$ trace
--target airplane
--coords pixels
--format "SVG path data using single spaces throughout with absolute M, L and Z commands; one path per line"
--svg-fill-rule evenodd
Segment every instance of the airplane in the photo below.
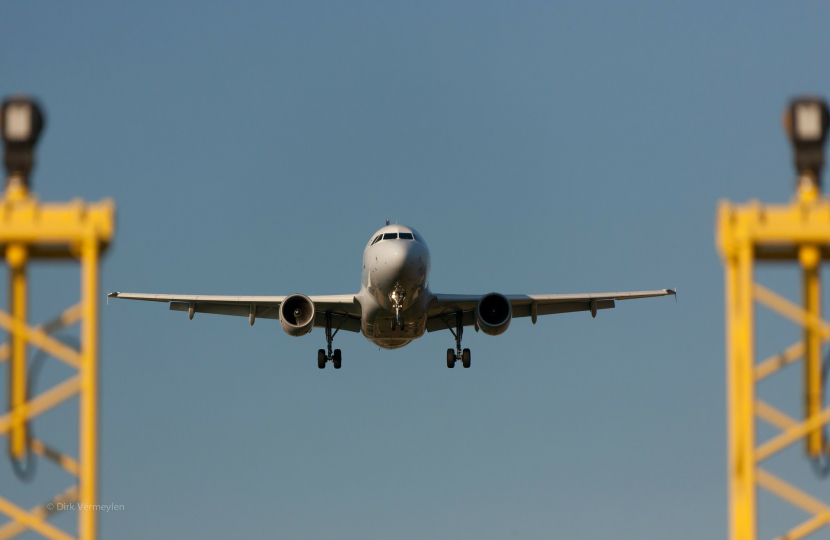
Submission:
M 529 316 L 535 325 L 538 316 L 589 310 L 593 318 L 601 310 L 614 308 L 617 300 L 676 295 L 676 290 L 668 289 L 645 291 L 575 294 L 507 295 L 494 292 L 476 295 L 436 294 L 429 289 L 430 252 L 424 238 L 414 228 L 397 224 L 390 225 L 388 218 L 385 226 L 372 235 L 364 249 L 361 288 L 357 294 L 314 296 L 295 294 L 287 296 L 226 296 L 147 294 L 117 292 L 109 293 L 107 297 L 169 303 L 170 310 L 187 312 L 190 319 L 197 313 L 203 313 L 247 317 L 252 326 L 257 318 L 278 319 L 284 331 L 291 336 L 304 336 L 316 327 L 324 328 L 327 349 L 318 349 L 318 369 L 324 369 L 330 360 L 336 370 L 342 366 L 341 349 L 332 349 L 333 339 L 340 330 L 363 334 L 368 340 L 385 349 L 401 348 L 428 332 L 449 330 L 455 338 L 456 347 L 447 349 L 447 368 L 453 368 L 459 360 L 465 369 L 471 366 L 471 349 L 461 347 L 464 327 L 471 326 L 487 335 L 500 335 L 507 330 L 513 318 Z

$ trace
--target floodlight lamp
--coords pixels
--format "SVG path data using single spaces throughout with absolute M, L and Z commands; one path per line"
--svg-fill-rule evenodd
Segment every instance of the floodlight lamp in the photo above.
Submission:
M 827 103 L 821 98 L 810 96 L 803 96 L 791 100 L 784 113 L 783 120 L 784 128 L 793 145 L 795 156 L 795 166 L 800 175 L 812 174 L 817 182 L 824 163 L 824 145 L 827 138 L 829 119 Z
M 41 111 L 36 101 L 27 96 L 14 96 L 4 100 L 0 106 L 0 132 L 4 146 L 4 163 L 9 174 L 20 173 L 25 179 L 34 165 L 34 147 L 37 142 L 44 123 Z

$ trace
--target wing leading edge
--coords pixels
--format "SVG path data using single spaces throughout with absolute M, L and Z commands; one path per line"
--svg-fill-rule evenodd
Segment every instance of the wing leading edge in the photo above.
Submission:
M 510 301 L 514 318 L 531 316 L 535 320 L 536 316 L 582 311 L 588 311 L 615 308 L 615 300 L 624 300 L 672 295 L 676 295 L 676 289 L 661 289 L 659 290 L 598 293 L 529 295 L 504 295 Z M 470 295 L 436 294 L 430 304 L 427 331 L 443 330 L 456 325 L 456 314 L 460 312 L 463 326 L 473 326 L 475 322 L 474 310 L 478 302 L 484 295 Z
M 107 294 L 108 298 L 113 298 L 170 303 L 170 310 L 188 312 L 213 314 L 254 318 L 279 319 L 279 307 L 287 296 L 234 296 L 200 295 L 147 294 L 137 293 L 115 292 Z M 325 312 L 330 312 L 338 319 L 346 319 L 335 322 L 335 326 L 347 331 L 360 332 L 361 307 L 353 295 L 322 295 L 309 297 L 315 305 L 315 327 L 325 327 Z

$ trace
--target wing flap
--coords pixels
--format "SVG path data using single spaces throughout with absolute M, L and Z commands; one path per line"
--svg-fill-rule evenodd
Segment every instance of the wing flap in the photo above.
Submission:
M 619 292 L 533 295 L 505 295 L 511 304 L 514 318 L 530 317 L 535 306 L 536 316 L 583 311 L 590 311 L 592 302 L 596 302 L 596 306 L 598 310 L 615 308 L 615 301 L 672 295 L 676 295 L 676 291 L 671 289 L 659 289 L 657 290 Z M 462 326 L 471 326 L 475 324 L 474 310 L 482 295 L 435 294 L 431 302 L 428 311 L 427 331 L 432 332 L 456 327 L 456 313 L 462 313 Z
M 428 318 L 426 328 L 428 332 L 446 330 L 450 328 L 454 330 L 456 327 L 456 313 L 454 312 L 435 316 Z M 461 311 L 463 326 L 473 326 L 475 323 L 475 316 L 473 311 Z
M 256 318 L 279 319 L 279 307 L 287 296 L 234 296 L 150 294 L 114 292 L 107 297 L 158 302 L 170 302 L 169 310 L 188 312 L 192 305 L 194 313 L 202 313 L 243 317 L 249 317 L 252 306 L 256 307 Z M 333 327 L 352 332 L 360 332 L 360 322 L 363 310 L 354 295 L 321 295 L 308 297 L 314 302 L 316 312 L 314 327 L 325 327 L 325 312 L 331 312 L 334 318 Z
M 244 317 L 248 317 L 250 313 L 250 305 L 235 305 L 194 302 L 194 311 L 197 313 L 203 313 Z M 279 311 L 276 306 L 267 306 L 257 305 L 256 314 L 256 318 L 279 319 Z M 169 310 L 188 312 L 190 303 L 183 302 L 171 302 Z
M 590 302 L 581 301 L 583 302 L 560 302 L 549 304 L 537 305 L 537 315 L 544 315 L 584 311 L 588 311 L 592 308 Z M 430 317 L 427 322 L 427 332 L 443 330 L 456 327 L 456 313 L 447 313 Z M 512 306 L 513 310 L 513 318 L 527 317 L 531 316 L 531 303 L 525 303 Z M 466 311 L 462 311 L 462 320 L 463 326 L 473 326 L 475 323 L 475 314 L 473 309 Z M 615 300 L 597 300 L 597 309 L 613 309 L 615 306 Z
M 358 333 L 361 332 L 361 319 L 352 315 L 347 315 L 335 313 L 332 313 L 332 330 L 335 331 L 341 330 Z M 326 313 L 318 311 L 315 315 L 314 328 L 326 328 Z
M 579 301 L 577 302 L 561 302 L 537 305 L 537 315 L 544 315 L 585 311 L 591 310 L 591 302 Z M 531 303 L 513 306 L 513 317 L 527 317 L 531 316 Z M 615 308 L 615 300 L 597 300 L 597 309 L 611 309 Z

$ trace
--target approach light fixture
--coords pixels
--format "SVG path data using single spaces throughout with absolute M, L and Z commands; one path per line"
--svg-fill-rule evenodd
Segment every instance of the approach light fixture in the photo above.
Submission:
M 43 127 L 44 121 L 42 113 L 36 101 L 26 95 L 17 95 L 5 99 L 0 107 L 0 130 L 4 146 L 4 164 L 9 177 L 16 175 L 21 176 L 24 183 L 28 183 L 28 176 L 34 165 L 34 149 Z
M 824 162 L 824 147 L 827 137 L 829 119 L 827 103 L 821 98 L 812 96 L 803 96 L 792 99 L 784 112 L 783 119 L 784 128 L 793 145 L 795 156 L 795 166 L 800 176 L 808 175 L 812 176 L 816 184 L 820 184 L 820 175 Z

